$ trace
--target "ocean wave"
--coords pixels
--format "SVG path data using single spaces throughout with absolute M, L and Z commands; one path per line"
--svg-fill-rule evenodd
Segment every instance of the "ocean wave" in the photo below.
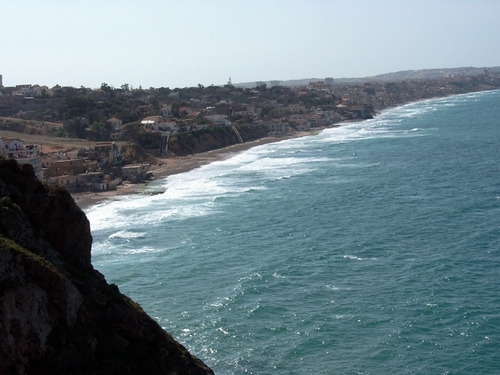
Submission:
M 325 287 L 329 290 L 337 291 L 346 290 L 351 290 L 351 288 L 345 287 L 338 287 L 334 285 L 325 285 Z
M 121 230 L 121 231 L 112 234 L 107 238 L 110 240 L 119 239 L 123 239 L 128 240 L 138 238 L 144 238 L 146 234 L 145 232 L 133 232 L 125 230 Z
M 135 249 L 131 249 L 124 252 L 126 254 L 132 254 L 130 255 L 137 254 L 148 254 L 155 253 L 163 250 L 151 247 L 145 246 L 140 248 Z
M 279 279 L 283 279 L 287 278 L 286 276 L 282 276 L 282 275 L 276 272 L 271 275 L 275 278 Z
M 358 257 L 354 255 L 344 255 L 343 257 L 344 259 L 348 259 L 360 261 L 365 260 L 362 258 Z

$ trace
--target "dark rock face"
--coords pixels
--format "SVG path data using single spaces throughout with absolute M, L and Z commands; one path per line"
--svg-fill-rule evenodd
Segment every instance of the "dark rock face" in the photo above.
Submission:
M 173 153 L 178 156 L 184 156 L 222 148 L 240 143 L 238 137 L 231 127 L 220 127 L 218 128 L 209 128 L 191 133 L 183 133 L 170 138 L 168 148 Z M 253 141 L 265 137 L 267 134 L 265 128 L 261 126 L 240 126 L 238 130 L 244 142 Z
M 18 166 L 14 160 L 1 161 L 0 168 L 0 197 L 18 208 L 18 214 L 25 219 L 21 221 L 25 227 L 31 227 L 31 231 L 13 231 L 10 237 L 17 242 L 23 239 L 34 245 L 30 246 L 23 242 L 18 243 L 39 255 L 45 254 L 40 248 L 34 244 L 44 240 L 68 261 L 74 262 L 85 267 L 90 267 L 91 263 L 90 258 L 92 240 L 89 223 L 84 213 L 77 207 L 68 191 L 61 187 L 46 188 L 34 175 L 31 165 L 25 164 Z M 18 223 L 20 220 L 12 221 L 11 212 L 7 215 L 3 215 L 0 219 L 1 228 L 11 232 L 9 222 Z M 33 231 L 39 234 L 35 240 Z M 25 236 L 30 233 L 29 239 Z
M 0 160 L 0 374 L 214 374 L 211 370 L 168 334 L 135 303 L 120 293 L 117 286 L 107 284 L 103 276 L 91 266 L 91 240 L 89 221 L 64 188 L 45 185 L 38 181 L 30 165 L 20 165 L 10 160 Z

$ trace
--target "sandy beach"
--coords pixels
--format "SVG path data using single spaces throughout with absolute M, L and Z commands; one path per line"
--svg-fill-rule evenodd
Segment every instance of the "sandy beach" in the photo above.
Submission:
M 321 129 L 317 128 L 312 132 L 298 132 L 282 137 L 267 137 L 255 141 L 238 144 L 223 148 L 202 153 L 195 154 L 183 157 L 157 157 L 158 163 L 150 165 L 150 171 L 153 172 L 156 179 L 166 178 L 171 175 L 190 171 L 199 167 L 228 157 L 232 154 L 235 154 L 249 149 L 256 146 L 315 134 Z M 137 193 L 152 181 L 146 182 L 133 184 L 127 183 L 118 186 L 116 190 L 101 192 L 91 192 L 73 193 L 72 195 L 79 208 L 86 209 L 93 205 L 112 199 L 117 196 Z

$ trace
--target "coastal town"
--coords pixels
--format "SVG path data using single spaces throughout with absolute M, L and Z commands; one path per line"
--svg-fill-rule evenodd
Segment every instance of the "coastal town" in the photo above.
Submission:
M 34 84 L 28 84 L 4 87 L 0 75 L 0 155 L 32 165 L 39 180 L 64 186 L 71 192 L 98 192 L 114 190 L 126 183 L 144 182 L 155 177 L 150 168 L 161 158 L 172 159 L 265 138 L 280 138 L 299 133 L 308 133 L 349 121 L 357 121 L 371 118 L 383 109 L 418 100 L 500 88 L 500 68 L 463 68 L 434 71 L 419 75 L 415 72 L 356 81 L 337 81 L 332 78 L 307 80 L 295 83 L 275 81 L 233 85 L 230 77 L 227 85 L 184 88 L 134 88 L 126 83 L 117 89 L 104 83 L 97 89 L 55 86 L 51 88 Z M 83 140 L 77 147 L 51 148 L 24 140 L 27 135 L 58 139 L 62 145 L 67 138 Z

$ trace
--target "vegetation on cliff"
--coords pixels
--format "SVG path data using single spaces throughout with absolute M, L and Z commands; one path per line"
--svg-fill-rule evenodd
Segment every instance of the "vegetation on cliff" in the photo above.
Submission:
M 38 181 L 30 165 L 18 165 L 14 160 L 0 160 L 0 374 L 214 374 L 211 370 L 168 334 L 135 303 L 119 292 L 117 286 L 107 284 L 104 277 L 91 266 L 91 237 L 89 223 L 84 213 L 78 208 L 65 188 L 46 185 Z
M 179 134 L 169 138 L 168 149 L 176 155 L 181 156 L 214 150 L 240 143 L 236 132 L 230 127 L 220 127 L 216 128 L 206 128 L 198 131 Z M 244 142 L 253 141 L 262 138 L 266 136 L 266 129 L 262 126 L 238 126 L 237 130 Z

